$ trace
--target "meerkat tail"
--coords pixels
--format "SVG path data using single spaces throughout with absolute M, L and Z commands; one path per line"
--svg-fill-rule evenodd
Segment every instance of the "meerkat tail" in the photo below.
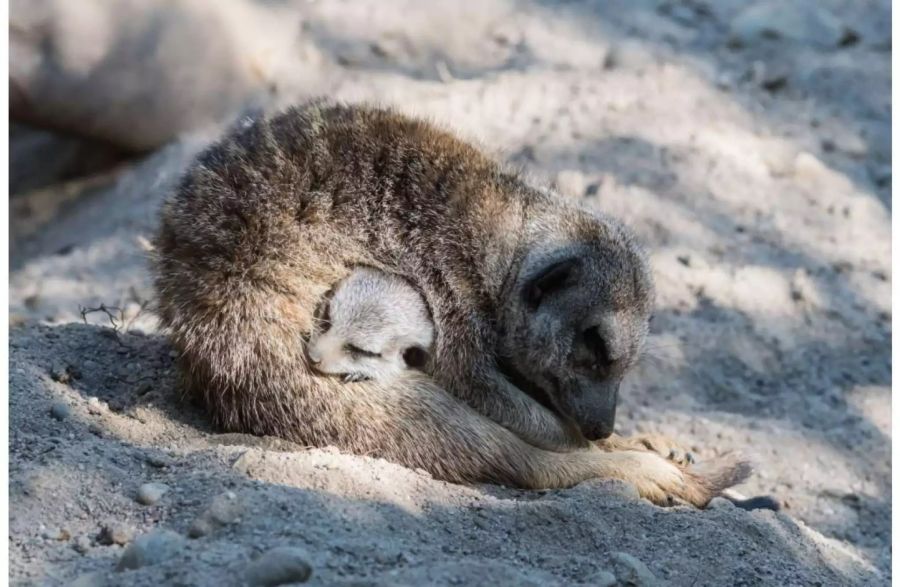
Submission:
M 699 489 L 700 493 L 695 500 L 688 500 L 694 503 L 701 502 L 704 507 L 712 498 L 720 495 L 726 490 L 745 481 L 751 476 L 753 469 L 752 463 L 739 453 L 729 453 L 716 458 L 707 460 L 690 467 L 685 471 L 686 476 L 694 480 L 693 485 Z

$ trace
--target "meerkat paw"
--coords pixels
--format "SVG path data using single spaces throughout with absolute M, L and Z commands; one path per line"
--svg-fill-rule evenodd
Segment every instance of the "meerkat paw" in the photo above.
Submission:
M 655 453 L 677 464 L 687 466 L 696 462 L 696 458 L 693 453 L 684 449 L 671 438 L 658 434 L 647 434 L 625 437 L 614 434 L 608 438 L 597 442 L 598 447 L 607 451 L 619 451 L 624 450 L 647 451 Z
M 612 477 L 618 478 L 633 484 L 636 488 L 640 496 L 658 505 L 667 506 L 675 504 L 680 496 L 686 493 L 686 484 L 687 480 L 682 470 L 677 466 L 654 453 L 634 450 L 622 450 L 607 455 L 613 468 L 610 472 Z
M 368 380 L 369 378 L 365 375 L 361 373 L 348 373 L 343 376 L 343 382 L 356 382 Z
M 738 455 L 727 455 L 706 462 L 695 467 L 680 466 L 654 452 L 631 450 L 623 450 L 608 454 L 611 476 L 627 481 L 635 485 L 640 495 L 657 505 L 668 506 L 687 504 L 700 508 L 705 507 L 712 498 L 720 494 L 724 490 L 745 480 L 751 472 L 750 465 Z

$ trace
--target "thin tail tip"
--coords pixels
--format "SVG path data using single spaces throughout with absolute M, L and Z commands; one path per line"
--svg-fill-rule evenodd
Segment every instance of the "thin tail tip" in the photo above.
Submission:
M 753 462 L 741 453 L 733 452 L 699 463 L 693 467 L 693 472 L 713 482 L 721 491 L 744 482 L 753 474 L 755 468 Z

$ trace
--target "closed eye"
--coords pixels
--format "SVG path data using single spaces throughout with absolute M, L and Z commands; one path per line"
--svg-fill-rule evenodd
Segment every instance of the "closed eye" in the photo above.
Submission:
M 348 353 L 355 356 L 361 356 L 377 358 L 377 357 L 381 357 L 381 353 L 374 352 L 363 349 L 356 346 L 348 343 L 344 345 L 343 350 Z

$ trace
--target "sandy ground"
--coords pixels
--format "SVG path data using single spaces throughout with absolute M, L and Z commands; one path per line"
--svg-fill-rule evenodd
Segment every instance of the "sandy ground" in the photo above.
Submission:
M 490 0 L 423 9 L 424 2 L 300 2 L 305 64 L 316 71 L 316 85 L 299 88 L 283 64 L 272 105 L 287 104 L 310 92 L 393 104 L 451 127 L 572 197 L 623 218 L 639 232 L 651 251 L 658 284 L 658 308 L 646 359 L 622 390 L 620 430 L 669 433 L 704 457 L 737 448 L 753 455 L 759 472 L 739 490 L 747 494 L 774 493 L 786 503 L 783 513 L 745 512 L 720 502 L 705 512 L 655 508 L 616 483 L 587 483 L 567 491 L 523 492 L 489 486 L 457 487 L 383 461 L 211 431 L 200 410 L 179 399 L 169 346 L 156 330 L 143 241 L 153 235 L 159 203 L 183 166 L 218 129 L 201 129 L 141 160 L 107 174 L 19 195 L 11 202 L 10 348 L 10 576 L 15 584 L 230 585 L 253 580 L 258 557 L 276 546 L 295 546 L 312 569 L 311 583 L 348 585 L 585 584 L 757 585 L 889 584 L 890 578 L 890 332 L 890 3 L 798 0 L 795 15 L 766 16 L 766 2 L 513 2 Z M 135 497 L 145 483 L 162 483 L 167 489 L 154 503 L 143 506 Z M 80 313 L 101 304 L 116 307 L 115 331 L 104 312 Z M 115 570 L 121 559 L 134 562 L 136 553 L 146 556 L 136 570 Z

